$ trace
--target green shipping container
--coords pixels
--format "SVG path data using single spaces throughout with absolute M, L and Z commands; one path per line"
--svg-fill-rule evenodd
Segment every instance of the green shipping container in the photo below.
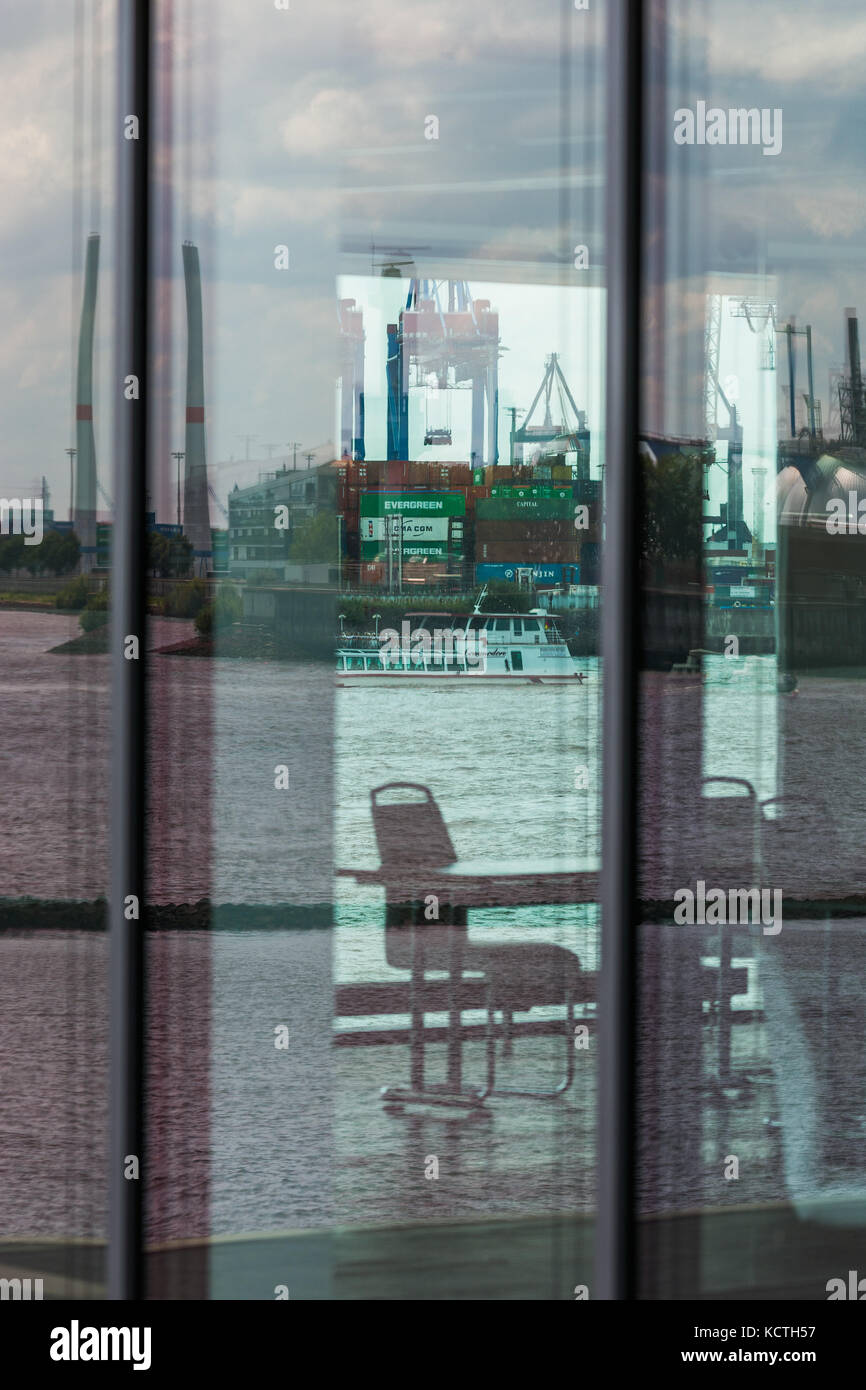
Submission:
M 575 504 L 569 490 L 566 495 L 546 497 L 492 497 L 478 500 L 476 504 L 476 517 L 480 521 L 506 520 L 510 521 L 523 520 L 531 521 L 553 519 L 565 519 L 574 517 Z
M 98 522 L 96 528 L 96 567 L 101 568 L 111 568 L 111 556 L 112 524 Z
M 387 516 L 401 514 L 411 516 L 464 516 L 466 507 L 465 496 L 462 492 L 414 493 L 381 492 L 377 493 L 367 492 L 360 496 L 360 515 L 364 517 Z
M 570 486 L 560 487 L 550 484 L 519 485 L 515 484 L 499 484 L 491 488 L 491 497 L 522 499 L 527 498 L 554 498 L 559 499 L 568 498 L 573 494 Z

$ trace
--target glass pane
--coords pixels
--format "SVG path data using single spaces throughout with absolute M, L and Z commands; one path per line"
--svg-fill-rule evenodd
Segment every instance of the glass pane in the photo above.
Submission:
M 111 5 L 59 7 L 36 0 L 25 8 L 4 8 L 0 22 L 3 110 L 3 293 L 5 336 L 0 373 L 0 425 L 4 444 L 0 491 L 0 654 L 3 690 L 2 776 L 3 816 L 0 954 L 0 1254 L 5 1300 L 104 1297 L 104 1246 L 106 1227 L 107 942 L 106 926 L 109 679 L 106 637 L 109 573 L 104 541 L 111 515 L 111 435 L 115 377 L 111 360 L 114 172 L 109 129 L 114 119 L 114 19 Z
M 432 32 L 424 4 L 404 3 L 347 30 L 358 128 L 345 136 L 338 289 L 345 333 L 363 334 L 363 415 L 353 414 L 342 375 L 344 561 L 341 578 L 342 644 L 393 646 L 402 666 L 379 680 L 347 672 L 336 691 L 336 844 L 336 909 L 336 1287 L 341 1296 L 403 1298 L 570 1298 L 591 1280 L 594 1173 L 594 1019 L 597 954 L 594 858 L 597 852 L 599 678 L 596 621 L 599 480 L 603 462 L 601 30 L 595 14 L 508 14 L 486 3 L 468 14 L 446 6 Z M 417 31 L 428 37 L 396 55 L 393 34 Z M 493 615 L 476 645 L 473 607 Z M 520 1265 L 506 1274 L 500 1255 L 517 1245 Z M 566 994 L 578 1012 L 564 1034 Z M 531 629 L 512 614 L 541 611 Z
M 741 12 L 732 46 L 730 5 L 677 3 L 655 6 L 648 63 L 650 93 L 646 372 L 642 444 L 644 651 L 642 690 L 641 1212 L 656 1219 L 644 1224 L 644 1298 L 827 1298 L 859 1258 L 864 1212 L 862 969 L 864 930 L 858 850 L 857 697 L 863 670 L 857 515 L 865 461 L 856 303 L 862 264 L 853 144 L 861 101 L 851 38 L 858 19 L 842 1 L 797 16 L 797 51 L 812 55 L 806 66 L 790 61 L 791 8 L 777 4 Z M 830 51 L 836 100 L 829 114 L 823 95 Z
M 419 0 L 403 0 L 385 14 L 332 3 L 251 15 L 248 6 L 159 6 L 160 137 L 156 227 L 158 371 L 152 466 L 154 655 L 150 869 L 155 916 L 167 929 L 151 939 L 150 1127 L 157 1158 L 148 1186 L 151 1292 L 159 1297 L 576 1297 L 591 1285 L 599 771 L 598 562 L 603 441 L 602 36 L 599 15 L 564 6 L 547 15 L 445 6 L 434 23 Z

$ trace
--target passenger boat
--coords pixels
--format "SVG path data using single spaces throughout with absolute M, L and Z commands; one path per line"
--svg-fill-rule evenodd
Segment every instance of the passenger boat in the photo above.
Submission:
M 339 637 L 337 653 L 337 685 L 348 686 L 373 681 L 492 680 L 522 683 L 583 682 L 586 677 L 571 654 L 547 611 L 535 608 L 528 613 L 481 612 L 477 603 L 474 613 L 467 615 L 420 611 L 408 613 L 398 629 L 382 628 L 379 632 Z

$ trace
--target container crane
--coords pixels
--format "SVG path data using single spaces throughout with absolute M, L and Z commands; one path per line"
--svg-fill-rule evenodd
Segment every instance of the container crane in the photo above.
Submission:
M 589 478 L 590 435 L 587 426 L 586 413 L 578 408 L 560 365 L 558 353 L 553 352 L 546 359 L 542 380 L 522 425 L 512 431 L 513 442 L 521 444 L 521 462 L 524 458 L 526 445 L 539 446 L 539 457 L 571 452 L 578 454 L 578 477 Z M 552 420 L 551 404 L 554 388 L 558 397 L 560 423 L 556 424 Z M 543 395 L 544 399 L 544 416 L 542 424 L 530 423 Z M 569 426 L 568 420 L 569 410 L 574 422 Z
M 467 281 L 413 278 L 397 323 L 387 325 L 387 459 L 407 459 L 409 455 L 409 390 L 426 386 L 429 376 L 435 375 L 439 391 L 454 389 L 468 383 L 472 391 L 470 453 L 474 465 L 498 461 L 498 400 L 499 316 L 488 300 L 473 300 Z M 437 426 L 425 428 L 425 444 L 451 443 L 451 427 Z

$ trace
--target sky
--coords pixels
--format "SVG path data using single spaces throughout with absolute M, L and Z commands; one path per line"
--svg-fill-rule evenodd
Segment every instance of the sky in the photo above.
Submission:
M 464 279 L 499 308 L 502 329 L 501 404 L 529 405 L 549 351 L 559 350 L 573 391 L 600 442 L 603 407 L 604 154 L 603 7 L 577 12 L 562 0 L 368 0 L 293 0 L 287 12 L 261 0 L 164 0 L 159 7 L 159 130 L 155 232 L 157 329 L 154 503 L 163 519 L 173 519 L 172 449 L 183 448 L 184 322 L 180 246 L 185 237 L 199 244 L 204 282 L 208 456 L 218 494 L 289 453 L 289 440 L 324 459 L 335 436 L 336 300 L 341 285 L 366 285 L 369 382 L 381 376 L 380 301 L 380 248 L 406 248 L 419 274 Z M 662 398 L 648 423 L 685 434 L 703 413 L 701 375 L 707 287 L 730 275 L 765 299 L 772 283 L 780 319 L 813 324 L 816 387 L 828 416 L 830 369 L 843 365 L 843 310 L 864 298 L 866 104 L 862 95 L 866 18 L 854 2 L 669 0 L 664 54 L 656 26 L 653 73 L 666 72 L 666 86 L 650 83 L 647 248 L 658 292 L 647 300 L 647 352 Z M 74 362 L 86 235 L 101 234 L 94 416 L 100 481 L 111 495 L 111 412 L 117 396 L 112 344 L 114 173 L 114 0 L 31 0 L 0 11 L 0 312 L 0 430 L 3 491 L 25 496 L 44 473 L 61 516 L 68 504 L 68 448 L 74 441 Z M 679 148 L 672 143 L 673 111 L 702 99 L 710 104 L 783 108 L 784 150 L 772 160 L 751 148 Z M 771 453 L 781 379 L 758 373 L 748 329 L 731 321 L 723 341 L 724 373 L 741 379 L 747 457 Z M 589 272 L 573 267 L 577 244 L 589 247 Z M 289 247 L 289 270 L 274 269 L 274 247 Z M 438 119 L 438 140 L 424 139 L 430 115 Z M 371 457 L 382 424 L 371 418 Z

